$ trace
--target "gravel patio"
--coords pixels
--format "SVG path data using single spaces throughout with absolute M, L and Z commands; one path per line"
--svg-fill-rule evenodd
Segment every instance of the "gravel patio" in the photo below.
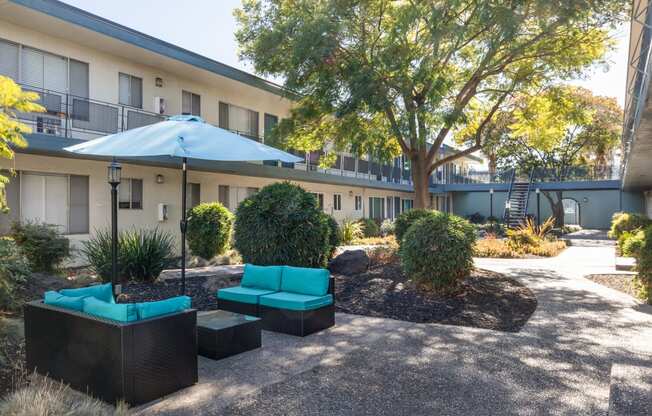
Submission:
M 337 313 L 335 328 L 302 339 L 268 332 L 263 333 L 263 348 L 219 361 L 199 358 L 200 381 L 197 385 L 135 410 L 138 415 L 353 415 L 361 414 L 388 415 L 523 415 L 546 414 L 577 415 L 640 415 L 652 413 L 652 306 L 644 305 L 627 295 L 585 279 L 583 275 L 613 272 L 613 246 L 600 238 L 599 232 L 573 237 L 573 245 L 554 259 L 476 259 L 476 267 L 505 274 L 520 281 L 534 292 L 538 301 L 537 310 L 520 332 L 514 333 L 439 324 L 423 324 Z

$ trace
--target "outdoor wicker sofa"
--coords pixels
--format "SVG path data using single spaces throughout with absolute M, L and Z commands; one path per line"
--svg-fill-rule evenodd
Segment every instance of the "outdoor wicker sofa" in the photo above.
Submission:
M 81 312 L 44 304 L 41 300 L 25 304 L 24 312 L 27 368 L 61 381 L 80 391 L 86 392 L 111 404 L 122 399 L 132 405 L 142 404 L 196 383 L 198 379 L 197 364 L 197 351 L 196 310 L 190 309 L 131 322 L 121 322 L 100 318 Z
M 298 336 L 305 336 L 334 326 L 334 280 L 326 269 L 316 269 L 285 266 L 257 266 L 246 264 L 241 286 L 221 289 L 217 292 L 219 309 L 255 316 L 262 318 L 263 329 Z

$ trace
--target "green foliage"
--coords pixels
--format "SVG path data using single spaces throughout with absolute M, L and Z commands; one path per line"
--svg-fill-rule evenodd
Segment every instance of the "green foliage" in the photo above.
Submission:
M 340 227 L 341 237 L 342 243 L 347 245 L 352 244 L 354 240 L 358 239 L 363 237 L 363 230 L 362 226 L 360 222 L 348 219 L 345 219 L 342 223 Z
M 473 249 L 476 238 L 474 227 L 467 221 L 457 216 L 438 212 L 421 218 L 414 222 L 405 233 L 399 251 L 402 267 L 407 276 L 417 282 L 435 290 L 445 292 L 456 289 L 458 282 L 469 274 L 473 266 Z
M 487 234 L 492 235 L 496 237 L 501 237 L 506 235 L 507 230 L 504 224 L 496 221 L 491 221 L 493 222 L 488 222 L 484 224 L 477 225 L 478 231 L 483 231 Z
M 481 213 L 477 212 L 467 216 L 466 219 L 473 224 L 481 224 L 485 222 L 485 218 Z
M 452 131 L 471 125 L 458 139 L 472 151 L 482 149 L 486 128 L 498 110 L 514 95 L 562 79 L 574 78 L 602 56 L 611 45 L 609 29 L 626 17 L 622 0 L 603 0 L 575 2 L 564 0 L 535 0 L 523 2 L 490 2 L 483 0 L 394 1 L 370 0 L 364 2 L 245 0 L 235 14 L 239 26 L 236 34 L 242 59 L 251 61 L 257 72 L 284 78 L 286 87 L 302 96 L 290 116 L 278 124 L 276 144 L 307 151 L 320 149 L 347 150 L 386 159 L 408 149 L 406 156 L 414 163 L 414 174 L 426 183 L 429 173 L 443 162 L 437 149 Z M 426 200 L 427 186 L 415 188 L 417 205 Z M 433 140 L 432 152 L 426 145 L 426 140 Z
M 70 254 L 70 247 L 69 240 L 60 233 L 57 226 L 43 223 L 38 223 L 26 222 L 24 223 L 14 222 L 11 228 L 11 235 L 23 254 L 27 259 L 32 270 L 38 272 L 53 272 Z
M 645 239 L 645 235 L 644 231 L 639 229 L 638 231 L 632 232 L 623 232 L 620 237 L 618 241 L 620 251 L 623 256 L 634 257 L 638 257 L 644 243 Z
M 380 226 L 380 232 L 381 236 L 385 237 L 391 235 L 393 235 L 395 231 L 395 225 L 393 220 L 391 219 L 384 219 Z
M 647 302 L 652 304 L 652 224 L 643 230 L 643 241 L 637 254 L 637 263 L 639 296 Z
M 322 217 L 326 222 L 329 229 L 329 244 L 330 248 L 329 253 L 329 259 L 333 255 L 335 251 L 342 243 L 341 233 L 340 228 L 336 220 L 331 216 L 322 212 Z
M 263 187 L 259 192 L 243 201 L 236 212 L 234 239 L 234 245 L 245 262 L 261 265 L 288 265 L 304 267 L 324 267 L 331 253 L 330 227 L 317 206 L 314 196 L 298 186 L 287 182 L 282 182 Z
M 174 239 L 171 234 L 158 229 L 148 230 L 134 229 L 120 232 L 118 238 L 118 274 L 121 281 L 132 279 L 142 281 L 154 281 L 163 270 L 171 266 L 174 261 Z M 81 251 L 88 262 L 92 271 L 105 281 L 111 281 L 111 233 L 107 230 L 97 230 L 92 238 L 84 242 Z
M 525 223 L 514 229 L 507 230 L 507 235 L 508 239 L 507 243 L 510 248 L 516 251 L 524 252 L 528 252 L 533 248 L 540 246 L 546 239 L 554 227 L 554 218 L 550 217 L 539 226 L 532 218 L 527 218 Z
M 395 234 L 396 240 L 400 246 L 403 238 L 403 237 L 407 230 L 413 223 L 422 218 L 430 216 L 437 212 L 437 211 L 421 209 L 414 209 L 403 212 L 396 219 L 394 224 Z
M 233 216 L 230 211 L 218 202 L 200 204 L 191 209 L 188 216 L 187 235 L 188 245 L 192 253 L 205 259 L 209 260 L 216 255 L 224 253 L 227 247 L 231 234 L 233 222 Z
M 22 254 L 13 240 L 9 238 L 0 238 L 0 310 L 12 310 L 19 306 L 14 295 L 16 287 L 24 283 L 30 274 L 30 270 L 27 260 Z
M 636 213 L 618 212 L 613 215 L 610 231 L 608 232 L 610 238 L 619 239 L 624 232 L 632 232 L 636 230 L 646 228 L 647 226 L 652 224 L 652 221 L 646 216 L 642 214 Z
M 17 117 L 18 113 L 41 112 L 45 111 L 45 108 L 35 102 L 39 99 L 38 93 L 30 92 L 26 92 L 22 91 L 21 87 L 10 78 L 0 75 L 0 158 L 13 159 L 15 148 L 23 148 L 27 146 L 27 143 L 22 135 L 31 133 L 31 128 L 27 125 L 18 121 Z M 0 213 L 8 210 L 6 203 L 5 186 L 9 179 L 3 175 L 0 175 Z
M 380 228 L 378 224 L 374 219 L 368 218 L 360 218 L 359 222 L 362 228 L 363 236 L 367 238 L 372 237 L 376 237 L 380 236 Z

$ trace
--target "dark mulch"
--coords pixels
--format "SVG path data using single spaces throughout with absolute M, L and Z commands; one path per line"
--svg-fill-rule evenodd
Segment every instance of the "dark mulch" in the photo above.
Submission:
M 216 293 L 218 289 L 238 285 L 240 281 L 240 277 L 221 277 L 210 276 L 206 277 L 193 277 L 186 280 L 186 295 L 192 297 L 192 307 L 201 310 L 212 310 L 217 309 L 217 302 Z M 152 283 L 148 283 L 130 282 L 123 285 L 123 294 L 119 297 L 118 302 L 130 303 L 161 300 L 180 295 L 181 291 L 181 283 L 179 279 L 169 279 L 164 281 Z
M 529 289 L 513 279 L 488 271 L 476 270 L 462 283 L 459 291 L 453 295 L 441 295 L 423 291 L 411 284 L 396 263 L 377 266 L 365 273 L 354 276 L 336 276 L 336 310 L 340 312 L 401 320 L 419 323 L 438 323 L 513 332 L 518 332 L 535 310 L 537 305 L 536 297 Z
M 636 275 L 630 274 L 596 274 L 585 276 L 586 278 L 604 286 L 623 292 L 633 297 L 637 298 L 637 291 L 634 279 Z

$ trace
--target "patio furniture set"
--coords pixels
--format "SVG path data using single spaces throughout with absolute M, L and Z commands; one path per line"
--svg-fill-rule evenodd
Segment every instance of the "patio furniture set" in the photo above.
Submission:
M 199 313 L 191 307 L 191 299 L 185 295 L 160 301 L 129 304 L 114 302 L 111 283 L 45 293 L 43 300 L 27 303 L 24 309 L 27 368 L 61 381 L 110 403 L 123 400 L 132 405 L 146 403 L 198 382 L 197 353 L 212 359 L 219 359 L 261 347 L 261 329 L 300 336 L 304 336 L 334 326 L 333 281 L 327 270 L 280 266 L 257 266 L 246 264 L 240 286 L 222 289 L 217 292 L 218 310 Z

